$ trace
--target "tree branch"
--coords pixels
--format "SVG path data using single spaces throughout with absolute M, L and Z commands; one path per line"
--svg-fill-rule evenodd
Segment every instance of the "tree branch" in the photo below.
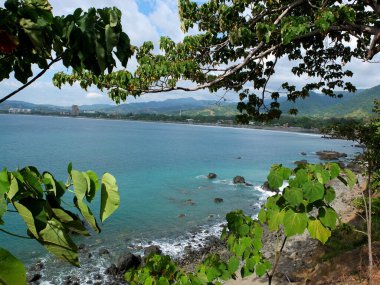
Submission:
M 47 67 L 40 72 L 33 78 L 22 86 L 16 90 L 12 92 L 6 96 L 0 99 L 0 104 L 7 100 L 30 85 L 43 75 L 53 64 L 61 60 L 61 57 L 57 57 L 57 58 L 51 61 Z

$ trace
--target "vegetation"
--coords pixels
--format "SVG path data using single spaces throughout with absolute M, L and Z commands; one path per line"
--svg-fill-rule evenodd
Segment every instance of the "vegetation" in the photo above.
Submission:
M 70 236 L 72 232 L 88 237 L 89 233 L 82 222 L 81 218 L 96 232 L 100 232 L 100 228 L 87 203 L 91 203 L 100 187 L 101 190 L 100 221 L 104 221 L 118 208 L 119 204 L 118 188 L 114 177 L 108 173 L 103 174 L 100 184 L 96 174 L 92 171 L 82 172 L 72 169 L 71 163 L 68 167 L 69 178 L 66 183 L 56 180 L 51 173 L 47 172 L 40 173 L 34 166 L 27 167 L 9 173 L 6 169 L 0 172 L 0 231 L 14 237 L 30 239 L 35 239 L 49 251 L 58 257 L 74 265 L 79 267 L 78 249 Z M 7 250 L 0 248 L 0 259 L 5 261 L 0 263 L 0 280 L 2 284 L 17 285 L 26 283 L 26 274 L 24 266 Z M 18 213 L 24 221 L 27 229 L 27 236 L 21 236 L 5 229 L 7 214 Z M 69 192 L 74 194 L 73 202 L 81 217 L 74 213 L 64 207 L 65 195 Z
M 363 194 L 363 203 L 365 214 L 365 219 L 367 227 L 368 254 L 369 270 L 369 283 L 372 284 L 373 259 L 372 252 L 372 244 L 373 214 L 378 221 L 378 215 L 376 215 L 376 208 L 373 208 L 373 197 L 380 193 L 380 101 L 376 99 L 373 111 L 378 115 L 363 124 L 347 124 L 341 123 L 325 129 L 324 132 L 334 137 L 338 136 L 338 137 L 356 141 L 366 147 L 361 158 L 362 162 L 365 167 L 366 183 L 365 190 Z

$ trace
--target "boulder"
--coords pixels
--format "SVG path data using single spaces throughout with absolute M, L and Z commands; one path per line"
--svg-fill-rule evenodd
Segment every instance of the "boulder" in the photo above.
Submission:
M 221 198 L 214 198 L 214 202 L 218 204 L 223 202 L 224 200 Z
M 249 187 L 252 187 L 253 185 L 253 184 L 246 182 L 245 185 Z
M 161 254 L 162 252 L 162 251 L 159 246 L 155 245 L 151 245 L 151 246 L 145 248 L 144 251 L 144 256 L 146 257 L 152 254 Z
M 233 183 L 236 184 L 245 184 L 245 178 L 242 176 L 235 176 L 233 179 Z
M 306 156 L 308 154 L 305 152 L 301 152 L 301 155 Z
M 217 176 L 217 174 L 213 173 L 209 173 L 207 176 L 208 179 L 215 179 Z
M 117 268 L 117 272 L 120 274 L 124 274 L 127 271 L 132 268 L 137 268 L 141 263 L 141 257 L 139 256 L 137 256 L 131 253 L 125 253 L 125 254 L 119 257 L 116 268 Z M 110 270 L 108 271 L 112 272 L 115 268 L 111 266 L 113 268 L 109 268 Z
M 103 248 L 102 247 L 99 251 L 99 255 L 109 255 L 110 253 L 107 249 Z
M 346 153 L 342 153 L 335 151 L 329 151 L 323 150 L 325 151 L 320 151 L 316 152 L 316 153 L 322 161 L 323 160 L 336 160 L 343 157 L 347 157 L 347 155 Z
M 37 281 L 41 279 L 42 275 L 40 273 L 36 273 L 38 274 L 35 274 L 29 277 L 28 279 L 28 283 L 32 283 Z
M 294 164 L 296 164 L 298 166 L 306 165 L 308 162 L 307 160 L 298 160 L 300 161 L 295 161 Z

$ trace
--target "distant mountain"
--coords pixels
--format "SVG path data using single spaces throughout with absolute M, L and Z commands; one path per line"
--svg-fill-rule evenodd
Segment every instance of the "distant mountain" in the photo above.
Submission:
M 236 108 L 237 102 L 222 102 L 219 104 L 214 100 L 196 100 L 192 98 L 180 98 L 176 99 L 170 99 L 163 101 L 156 101 L 115 105 L 100 104 L 79 106 L 80 111 L 91 111 L 112 114 L 118 114 L 122 115 L 129 114 L 156 114 L 194 116 L 234 116 L 239 113 Z M 305 99 L 299 99 L 295 103 L 287 101 L 283 98 L 280 99 L 281 107 L 285 115 L 290 108 L 297 108 L 299 111 L 298 116 L 326 117 L 363 117 L 372 114 L 373 101 L 380 98 L 380 85 L 369 89 L 361 90 L 355 93 L 342 92 L 344 98 L 333 98 L 315 93 L 311 92 L 309 97 Z M 10 100 L 0 104 L 0 110 L 5 111 L 11 108 L 32 109 L 32 112 L 49 113 L 67 112 L 71 111 L 71 106 L 63 107 L 48 105 L 41 105 L 18 101 L 14 101 Z
M 354 93 L 342 92 L 343 98 L 335 98 L 311 92 L 309 97 L 295 101 L 295 103 L 287 101 L 281 103 L 281 108 L 285 113 L 292 108 L 297 108 L 299 112 L 298 116 L 328 117 L 363 117 L 372 114 L 373 103 L 375 99 L 380 99 L 380 85 L 372 88 L 358 91 Z

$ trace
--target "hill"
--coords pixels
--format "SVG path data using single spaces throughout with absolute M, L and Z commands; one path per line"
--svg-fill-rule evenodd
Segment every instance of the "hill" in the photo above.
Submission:
M 232 117 L 238 114 L 236 107 L 237 102 L 217 102 L 213 100 L 196 100 L 192 98 L 181 98 L 177 99 L 170 99 L 163 101 L 156 101 L 115 105 L 100 104 L 79 106 L 80 111 L 91 111 L 95 113 L 103 113 L 113 115 L 122 115 L 147 114 L 173 116 L 181 115 L 191 117 L 216 117 L 221 116 L 228 117 Z M 334 117 L 355 118 L 361 118 L 368 116 L 372 113 L 373 101 L 380 98 L 380 85 L 369 89 L 361 90 L 355 93 L 351 93 L 343 92 L 343 98 L 334 98 L 312 92 L 308 98 L 299 100 L 295 103 L 286 101 L 285 98 L 280 98 L 281 108 L 285 115 L 291 107 L 299 110 L 298 117 L 330 118 Z M 12 108 L 31 109 L 33 113 L 50 113 L 71 112 L 71 106 L 64 107 L 49 105 L 41 105 L 18 101 L 13 101 L 9 100 L 0 105 L 0 111 L 5 112 Z

